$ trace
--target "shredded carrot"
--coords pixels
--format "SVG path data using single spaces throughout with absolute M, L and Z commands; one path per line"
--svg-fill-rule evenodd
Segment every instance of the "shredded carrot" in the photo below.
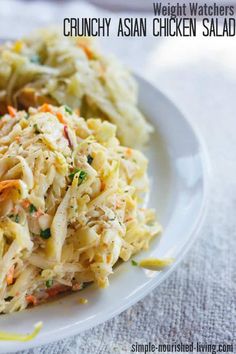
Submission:
M 88 59 L 90 60 L 94 58 L 94 55 L 92 51 L 86 44 L 82 43 L 78 43 L 79 47 L 81 47 L 85 53 Z
M 9 180 L 1 181 L 0 184 L 0 192 L 5 189 L 11 187 L 18 187 L 19 185 L 19 180 L 17 179 L 11 179 L 13 180 Z
M 15 268 L 13 264 L 12 266 L 8 272 L 7 275 L 6 279 L 7 283 L 7 285 L 11 285 L 13 283 L 14 279 L 14 270 Z
M 52 109 L 49 104 L 45 103 L 39 108 L 40 113 L 41 112 L 46 112 L 53 113 Z
M 7 105 L 8 113 L 9 113 L 11 117 L 15 117 L 15 116 L 17 112 L 17 110 L 13 107 L 9 105 L 8 107 Z
M 65 121 L 63 115 L 61 112 L 57 112 L 56 114 L 58 119 L 60 123 L 65 124 L 67 123 Z
M 20 141 L 20 137 L 18 136 L 17 136 L 13 139 L 18 142 Z
M 110 263 L 112 257 L 110 256 L 112 255 L 107 255 L 106 259 L 107 257 L 107 263 Z
M 29 200 L 26 199 L 21 202 L 23 203 L 21 203 L 24 208 L 28 208 L 30 204 Z
M 126 151 L 126 155 L 127 157 L 131 157 L 133 152 L 131 148 L 127 148 Z
M 33 295 L 28 295 L 26 296 L 26 300 L 29 304 L 33 304 L 35 306 L 37 303 L 37 298 Z
M 60 293 L 65 291 L 68 290 L 68 287 L 63 285 L 57 285 L 53 287 L 46 290 L 47 293 L 49 297 L 53 297 Z
M 101 192 L 105 190 L 106 185 L 105 182 L 101 181 L 101 185 L 100 190 Z

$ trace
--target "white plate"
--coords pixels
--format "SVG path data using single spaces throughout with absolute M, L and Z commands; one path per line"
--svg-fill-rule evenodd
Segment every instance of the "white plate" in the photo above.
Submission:
M 0 342 L 0 353 L 8 352 L 32 347 L 60 339 L 81 332 L 107 320 L 123 311 L 142 298 L 161 283 L 173 270 L 190 246 L 196 234 L 202 220 L 206 202 L 206 174 L 207 170 L 206 157 L 201 143 L 192 127 L 174 105 L 162 94 L 155 88 L 141 78 L 137 77 L 140 89 L 139 104 L 141 109 L 156 128 L 146 152 L 150 159 L 149 172 L 151 179 L 151 191 L 148 204 L 156 209 L 164 230 L 162 237 L 152 242 L 150 250 L 139 255 L 136 259 L 149 256 L 164 257 L 173 257 L 177 260 L 170 268 L 162 272 L 152 272 L 132 266 L 130 262 L 121 264 L 110 278 L 110 287 L 105 290 L 99 290 L 94 286 L 89 287 L 80 293 L 68 295 L 52 303 L 44 305 L 18 313 L 0 316 L 0 330 L 25 333 L 32 330 L 34 323 L 42 320 L 44 324 L 42 330 L 36 339 L 30 342 L 23 343 L 15 342 Z M 78 305 L 78 296 L 88 297 L 89 302 L 85 305 Z

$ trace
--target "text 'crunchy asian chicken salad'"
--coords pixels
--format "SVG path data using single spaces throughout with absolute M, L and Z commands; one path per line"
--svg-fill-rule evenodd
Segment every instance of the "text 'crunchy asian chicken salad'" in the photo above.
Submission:
M 0 118 L 0 313 L 7 313 L 23 309 L 30 305 L 36 305 L 64 291 L 81 289 L 85 283 L 95 282 L 101 287 L 108 286 L 108 276 L 113 272 L 113 267 L 119 259 L 126 261 L 135 253 L 148 247 L 150 239 L 162 229 L 155 220 L 154 211 L 140 207 L 142 195 L 149 188 L 146 172 L 148 162 L 141 152 L 121 145 L 116 137 L 116 127 L 109 122 L 91 118 L 86 120 L 80 117 L 67 106 L 56 107 L 45 103 L 38 108 L 31 108 L 27 111 L 18 111 L 9 105 L 7 114 Z

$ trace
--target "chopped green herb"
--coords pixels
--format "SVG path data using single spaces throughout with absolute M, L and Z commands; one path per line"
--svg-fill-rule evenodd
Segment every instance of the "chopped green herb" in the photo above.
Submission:
M 40 64 L 40 57 L 36 54 L 34 55 L 30 58 L 30 62 L 34 63 L 35 64 Z
M 51 235 L 51 233 L 50 228 L 48 228 L 44 230 L 41 230 L 40 235 L 43 239 L 49 239 Z
M 15 222 L 18 223 L 19 223 L 19 217 L 18 213 L 15 217 Z
M 79 169 L 75 169 L 70 175 L 69 173 L 69 179 L 72 181 L 76 173 L 80 171 Z
M 0 121 L 4 116 L 5 115 L 0 115 Z
M 11 218 L 14 222 L 19 223 L 19 216 L 17 213 L 16 215 L 12 214 L 8 216 L 10 217 L 8 218 Z
M 32 204 L 30 204 L 29 209 L 30 214 L 32 214 L 37 211 L 36 207 Z
M 71 108 L 66 105 L 64 107 L 66 112 L 70 114 L 71 116 L 73 113 L 73 112 Z
M 29 115 L 30 114 L 26 113 L 25 118 L 27 121 L 29 119 Z
M 40 134 L 41 133 L 39 129 L 37 124 L 34 124 L 33 126 L 35 130 L 35 132 L 36 134 Z
M 86 177 L 87 176 L 87 172 L 86 172 L 82 170 L 81 171 L 79 175 L 79 179 L 81 182 L 78 184 L 82 183 L 82 182 Z
M 53 279 L 48 279 L 45 284 L 46 284 L 47 289 L 48 288 L 52 287 L 53 283 Z
M 134 266 L 138 266 L 138 264 L 135 260 L 131 260 L 131 264 Z
M 79 169 L 74 169 L 76 170 L 72 172 L 69 176 L 70 180 L 73 181 L 75 174 L 79 173 L 77 174 L 79 174 L 78 177 L 78 185 L 80 185 L 86 177 L 87 176 L 87 172 L 84 171 Z
M 87 157 L 87 162 L 91 165 L 93 161 L 93 157 L 89 154 Z
M 13 296 L 8 296 L 8 297 L 4 299 L 4 300 L 8 302 L 12 300 L 13 298 Z

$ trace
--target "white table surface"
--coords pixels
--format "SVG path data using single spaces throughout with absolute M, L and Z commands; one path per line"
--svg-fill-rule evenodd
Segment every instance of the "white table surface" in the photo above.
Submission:
M 131 68 L 147 78 L 175 102 L 180 109 L 197 127 L 206 143 L 211 164 L 211 189 L 208 213 L 198 238 L 191 250 L 180 266 L 162 285 L 143 300 L 117 317 L 81 335 L 53 344 L 21 353 L 44 353 L 57 354 L 76 353 L 80 354 L 89 353 L 130 353 L 131 344 L 136 341 L 162 343 L 182 342 L 189 343 L 193 341 L 207 342 L 213 344 L 217 342 L 236 343 L 236 205 L 236 49 L 235 38 L 210 38 L 160 39 L 148 37 L 144 39 L 103 39 L 103 45 L 116 54 Z M 72 14 L 92 16 L 106 16 L 105 10 L 99 10 L 79 2 L 61 7 L 45 4 L 42 19 L 39 11 L 41 4 L 38 2 L 27 6 L 11 0 L 2 0 L 0 5 L 0 37 L 7 37 L 24 34 L 30 29 L 53 22 L 59 22 L 62 17 Z

